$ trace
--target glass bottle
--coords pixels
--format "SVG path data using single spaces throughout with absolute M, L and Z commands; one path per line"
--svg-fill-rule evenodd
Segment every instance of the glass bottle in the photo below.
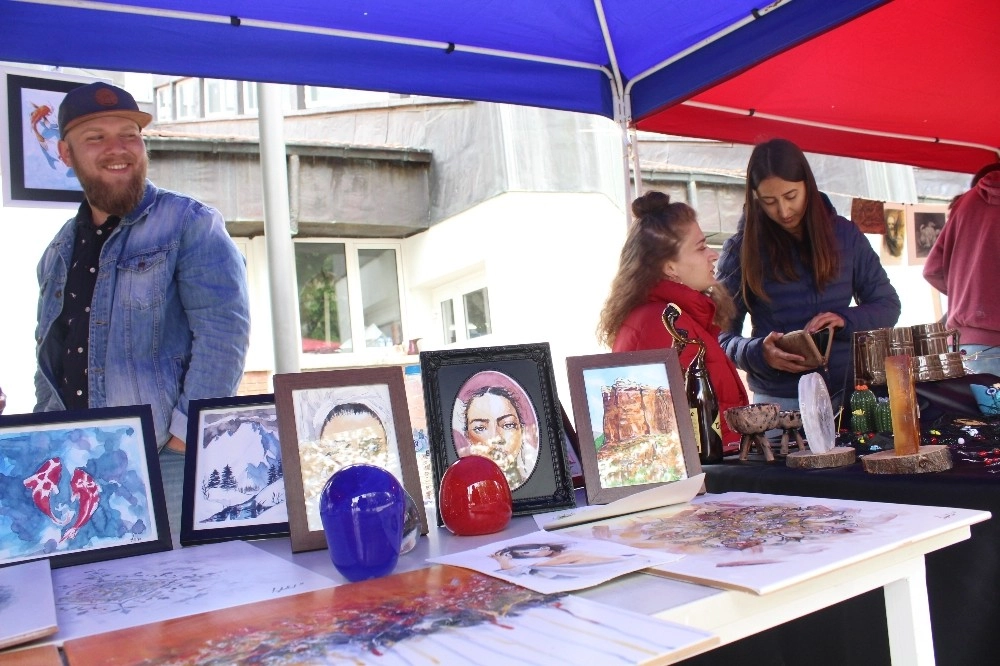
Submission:
M 685 377 L 685 390 L 698 448 L 699 458 L 702 464 L 712 464 L 721 462 L 723 458 L 723 448 L 720 428 L 718 403 L 710 381 L 705 363 L 706 347 L 702 340 L 687 337 L 686 331 L 675 328 L 676 319 L 681 315 L 680 308 L 671 302 L 663 312 L 662 321 L 674 340 L 678 354 L 688 344 L 698 345 L 698 351 L 686 370 Z

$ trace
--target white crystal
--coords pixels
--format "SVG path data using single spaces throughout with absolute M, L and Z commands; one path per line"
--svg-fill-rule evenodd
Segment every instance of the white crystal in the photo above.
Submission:
M 834 416 L 828 390 L 822 376 L 815 372 L 804 375 L 799 379 L 798 392 L 802 421 L 809 449 L 815 453 L 826 453 L 834 449 L 836 434 Z

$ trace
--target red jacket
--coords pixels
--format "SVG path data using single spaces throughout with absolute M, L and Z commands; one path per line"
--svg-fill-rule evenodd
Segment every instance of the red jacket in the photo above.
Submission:
M 668 302 L 674 302 L 683 312 L 676 322 L 677 328 L 686 330 L 688 337 L 700 339 L 706 343 L 706 368 L 720 408 L 720 422 L 725 453 L 738 452 L 740 435 L 730 429 L 723 416 L 725 409 L 748 404 L 748 397 L 743 382 L 731 360 L 726 356 L 718 342 L 719 327 L 714 324 L 715 305 L 711 298 L 682 284 L 662 279 L 651 289 L 646 302 L 629 313 L 617 334 L 612 351 L 618 352 L 673 348 L 673 339 L 662 323 L 662 313 Z M 688 345 L 680 355 L 681 370 L 685 371 L 697 352 L 697 345 Z

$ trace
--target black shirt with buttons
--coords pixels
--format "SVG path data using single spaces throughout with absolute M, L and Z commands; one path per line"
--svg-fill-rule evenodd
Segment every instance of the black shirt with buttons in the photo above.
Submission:
M 64 290 L 63 310 L 55 323 L 64 342 L 64 352 L 61 356 L 61 367 L 55 368 L 61 395 L 67 409 L 88 409 L 89 328 L 91 304 L 98 274 L 101 251 L 105 242 L 121 221 L 120 217 L 110 215 L 102 226 L 95 226 L 89 206 L 83 205 L 78 219 L 72 257 Z

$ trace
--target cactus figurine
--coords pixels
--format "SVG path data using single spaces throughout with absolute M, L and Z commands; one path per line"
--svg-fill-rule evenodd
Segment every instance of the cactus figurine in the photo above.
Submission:
M 850 407 L 852 418 L 852 428 L 855 433 L 864 434 L 871 432 L 874 428 L 873 418 L 874 414 L 874 410 L 877 403 L 876 397 L 872 391 L 864 384 L 860 384 L 855 387 L 850 399 Z
M 892 432 L 892 424 L 889 399 L 885 398 L 879 398 L 874 409 L 874 421 L 875 431 L 881 433 Z

